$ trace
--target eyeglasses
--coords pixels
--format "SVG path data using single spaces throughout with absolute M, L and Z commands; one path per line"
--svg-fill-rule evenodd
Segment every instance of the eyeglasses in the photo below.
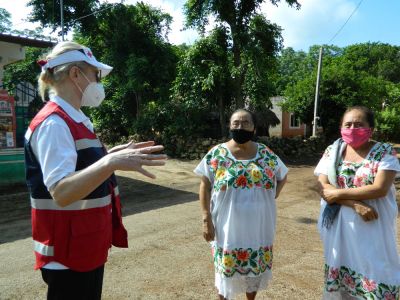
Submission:
M 253 123 L 247 120 L 241 121 L 235 120 L 231 122 L 231 128 L 236 129 L 238 129 L 240 127 L 244 129 L 249 129 L 253 127 Z
M 96 73 L 95 77 L 96 75 L 96 81 L 99 82 L 100 82 L 102 77 L 101 74 L 101 70 L 97 70 Z
M 100 82 L 102 78 L 101 74 L 101 70 L 96 69 L 92 68 L 86 70 L 89 70 L 85 72 L 92 71 L 95 73 L 96 82 L 98 83 Z M 85 74 L 85 73 L 82 69 L 78 67 L 79 71 L 80 69 L 81 74 L 83 74 L 85 78 L 89 81 L 89 80 Z

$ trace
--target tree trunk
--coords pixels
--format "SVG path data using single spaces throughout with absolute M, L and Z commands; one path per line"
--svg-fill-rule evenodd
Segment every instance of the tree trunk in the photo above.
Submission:
M 232 45 L 234 60 L 234 66 L 236 70 L 241 72 L 236 72 L 235 76 L 233 79 L 234 97 L 235 101 L 236 109 L 245 107 L 244 106 L 244 101 L 242 91 L 243 80 L 243 76 L 241 68 L 241 47 L 237 33 L 236 27 L 233 23 L 231 26 L 232 38 Z
M 225 113 L 225 103 L 222 94 L 219 89 L 217 96 L 218 98 L 218 99 L 219 119 L 222 137 L 226 137 L 227 135 L 227 127 Z
M 136 100 L 136 118 L 138 119 L 140 116 L 141 99 L 141 93 L 139 92 L 135 92 Z

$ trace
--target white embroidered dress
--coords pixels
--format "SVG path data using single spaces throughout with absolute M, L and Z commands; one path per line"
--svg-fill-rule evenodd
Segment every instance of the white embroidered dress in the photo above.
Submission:
M 275 233 L 276 213 L 275 195 L 276 191 L 276 183 L 284 178 L 288 170 L 279 158 L 269 148 L 262 144 L 258 144 L 257 155 L 251 160 L 236 160 L 225 144 L 220 144 L 211 149 L 194 170 L 196 174 L 207 177 L 212 184 L 211 199 L 211 213 L 216 235 L 215 241 L 211 243 L 215 269 L 215 284 L 221 295 L 231 300 L 237 293 L 253 292 L 267 287 L 268 282 L 272 277 L 271 269 L 272 265 L 272 250 Z
M 325 201 L 321 198 L 321 212 L 318 224 L 324 247 L 325 261 L 325 280 L 324 299 L 400 299 L 400 262 L 397 250 L 396 235 L 396 221 L 398 210 L 394 185 L 392 185 L 387 195 L 378 199 L 363 201 L 375 209 L 379 215 L 378 219 L 366 223 L 351 207 L 341 206 L 332 226 L 328 229 L 321 226 L 322 213 L 326 205 Z M 387 170 L 400 171 L 400 166 L 395 152 L 389 144 L 376 143 L 361 163 L 354 163 L 341 160 L 337 172 L 337 181 L 340 188 L 354 188 L 372 184 L 379 170 Z M 330 145 L 326 150 L 315 170 L 315 175 L 328 174 L 329 161 L 332 157 Z

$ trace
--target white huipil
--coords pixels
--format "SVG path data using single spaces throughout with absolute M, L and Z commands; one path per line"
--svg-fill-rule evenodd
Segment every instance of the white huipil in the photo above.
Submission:
M 252 292 L 265 288 L 272 277 L 271 269 L 272 265 L 272 252 L 276 222 L 276 206 L 275 202 L 276 188 L 276 183 L 285 177 L 288 170 L 279 158 L 269 148 L 262 144 L 257 144 L 258 149 L 255 157 L 248 160 L 236 160 L 225 144 L 220 144 L 211 149 L 194 170 L 196 174 L 207 177 L 211 183 L 212 188 L 211 195 L 211 213 L 216 235 L 215 240 L 211 243 L 214 260 L 215 272 L 215 282 L 220 294 L 229 299 L 233 298 L 237 293 Z
M 400 262 L 397 250 L 396 233 L 396 221 L 398 210 L 394 185 L 392 185 L 387 195 L 381 198 L 363 201 L 374 208 L 378 214 L 378 219 L 366 222 L 351 207 L 341 206 L 339 212 L 330 228 L 322 227 L 322 214 L 327 203 L 321 198 L 321 211 L 318 226 L 324 247 L 325 261 L 325 280 L 324 299 L 400 299 Z M 400 166 L 395 152 L 389 144 L 376 143 L 362 162 L 358 163 L 348 162 L 341 159 L 337 170 L 337 181 L 340 188 L 355 188 L 372 184 L 378 171 L 385 170 L 400 171 Z M 314 171 L 315 175 L 323 174 L 328 175 L 328 169 L 331 164 L 330 160 L 333 156 L 331 152 L 332 146 L 329 146 Z

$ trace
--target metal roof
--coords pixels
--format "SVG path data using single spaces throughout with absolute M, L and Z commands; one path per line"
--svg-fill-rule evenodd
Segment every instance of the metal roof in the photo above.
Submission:
M 55 46 L 57 43 L 57 41 L 48 39 L 50 40 L 41 39 L 30 37 L 25 36 L 17 35 L 10 33 L 0 33 L 0 41 L 16 44 L 23 46 L 35 47 L 42 48 L 47 48 Z

